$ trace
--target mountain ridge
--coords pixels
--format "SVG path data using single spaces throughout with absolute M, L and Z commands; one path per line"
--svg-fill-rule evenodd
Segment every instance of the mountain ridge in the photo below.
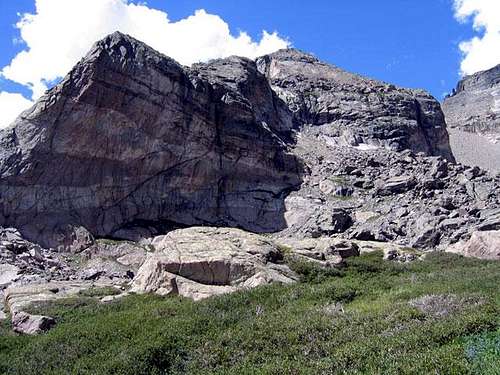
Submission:
M 309 119 L 319 118 L 318 126 L 330 121 L 331 128 L 340 129 L 352 145 L 369 143 L 398 150 L 408 148 L 453 158 L 447 144 L 445 125 L 438 104 L 429 96 L 421 97 L 408 90 L 366 79 L 327 65 L 308 55 L 294 50 L 282 51 L 268 57 L 293 56 L 301 63 L 316 64 L 301 72 L 310 74 L 308 92 L 292 92 L 305 106 L 305 111 L 294 111 L 295 102 L 286 102 L 290 95 L 278 95 L 286 91 L 259 71 L 265 59 L 254 61 L 236 56 L 186 68 L 132 37 L 116 32 L 98 42 L 64 79 L 21 116 L 9 130 L 5 130 L 1 141 L 4 146 L 0 165 L 3 201 L 1 223 L 17 227 L 31 239 L 44 238 L 44 232 L 57 232 L 59 227 L 82 226 L 98 236 L 117 236 L 116 232 L 135 226 L 134 222 L 174 222 L 180 225 L 209 224 L 236 226 L 257 231 L 275 231 L 285 228 L 282 200 L 287 191 L 300 187 L 302 163 L 286 149 L 295 143 L 294 136 Z M 356 82 L 373 82 L 375 93 L 383 100 L 374 104 Z M 314 95 L 324 95 L 320 85 L 326 85 L 326 106 L 314 104 Z M 341 82 L 320 79 L 315 72 L 341 77 Z M 354 87 L 353 98 L 344 101 L 342 92 L 347 86 Z M 180 156 L 187 152 L 196 154 L 196 150 L 201 150 L 195 158 Z M 254 139 L 252 147 L 258 146 L 260 151 L 252 151 L 247 139 Z M 385 100 L 380 88 L 395 97 Z M 327 104 L 333 100 L 340 101 L 333 110 Z M 163 170 L 177 177 L 161 178 Z M 441 143 L 428 141 L 433 133 Z M 55 246 L 56 242 L 49 239 L 45 246 Z M 337 90 L 337 97 L 329 97 L 331 90 Z M 56 164 L 64 173 L 54 173 Z M 256 176 L 250 178 L 247 171 L 255 171 Z M 357 101 L 363 103 L 358 108 L 351 105 Z M 373 129 L 367 125 L 379 121 Z

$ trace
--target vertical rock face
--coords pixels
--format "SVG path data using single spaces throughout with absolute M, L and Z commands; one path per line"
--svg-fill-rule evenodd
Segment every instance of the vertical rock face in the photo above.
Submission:
M 342 138 L 348 145 L 366 147 L 382 147 L 397 151 L 407 149 L 453 160 L 453 156 L 450 149 L 444 116 L 437 101 L 424 91 L 404 89 L 349 73 L 334 66 L 323 63 L 314 57 L 296 50 L 282 50 L 257 60 L 258 69 L 267 76 L 273 88 L 289 106 L 300 123 L 318 126 L 321 133 Z
M 236 226 L 259 232 L 275 231 L 284 228 L 283 199 L 288 191 L 300 185 L 301 165 L 297 158 L 289 153 L 283 140 L 290 136 L 292 115 L 271 89 L 252 61 L 241 58 L 233 58 L 190 69 L 184 68 L 140 42 L 122 34 L 115 33 L 96 44 L 85 58 L 77 64 L 64 80 L 18 118 L 13 126 L 1 132 L 0 140 L 0 225 L 16 226 L 27 237 L 54 246 L 47 234 L 67 224 L 84 226 L 97 236 L 113 236 L 121 230 L 136 226 L 159 225 L 172 222 L 180 225 L 205 224 Z
M 482 167 L 491 171 L 500 172 L 500 64 L 493 68 L 464 78 L 458 84 L 452 95 L 446 98 L 443 103 L 443 108 L 449 128 L 452 149 L 458 161 L 465 164 Z
M 449 126 L 464 131 L 486 134 L 491 133 L 500 133 L 500 64 L 492 69 L 474 74 L 465 78 L 459 82 L 456 89 L 453 94 L 445 99 L 443 103 L 443 109 L 446 115 L 446 119 Z

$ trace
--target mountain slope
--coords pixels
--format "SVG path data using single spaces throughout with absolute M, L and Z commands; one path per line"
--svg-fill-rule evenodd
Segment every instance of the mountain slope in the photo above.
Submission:
M 380 147 L 397 151 L 408 149 L 414 152 L 423 152 L 430 156 L 442 156 L 450 161 L 454 160 L 451 152 L 443 114 L 439 104 L 434 98 L 424 91 L 399 88 L 393 85 L 356 75 L 320 61 L 314 57 L 295 50 L 282 50 L 257 60 L 258 67 L 269 79 L 273 88 L 295 113 L 301 123 L 316 125 L 325 133 L 341 138 L 345 144 L 353 146 Z
M 96 44 L 59 85 L 52 89 L 0 136 L 0 225 L 17 227 L 25 237 L 47 246 L 57 246 L 63 237 L 74 237 L 75 228 L 84 227 L 97 237 L 136 238 L 162 232 L 172 227 L 195 225 L 210 225 L 239 227 L 256 232 L 275 232 L 287 228 L 284 199 L 291 190 L 299 189 L 308 171 L 301 158 L 290 152 L 309 125 L 315 125 L 316 130 L 350 147 L 383 147 L 397 151 L 408 149 L 453 160 L 449 146 L 443 117 L 438 102 L 424 92 L 402 89 L 347 73 L 295 50 L 286 50 L 254 61 L 233 57 L 185 68 L 131 37 L 116 32 Z

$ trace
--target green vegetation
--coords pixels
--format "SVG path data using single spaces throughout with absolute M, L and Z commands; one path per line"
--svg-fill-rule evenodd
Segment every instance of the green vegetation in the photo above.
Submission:
M 344 269 L 329 273 L 306 264 L 293 264 L 294 269 L 301 273 L 302 281 L 294 285 L 272 285 L 230 295 L 222 296 L 195 303 L 181 298 L 162 298 L 154 296 L 130 296 L 109 304 L 102 305 L 87 297 L 54 303 L 47 313 L 57 318 L 58 326 L 48 333 L 37 337 L 17 336 L 0 331 L 0 373 L 7 374 L 344 374 L 500 374 L 500 332 L 499 328 L 500 296 L 497 289 L 500 284 L 500 263 L 468 259 L 450 254 L 430 254 L 422 261 L 403 264 L 382 261 L 381 252 L 350 259 Z
M 346 196 L 338 195 L 333 194 L 332 197 L 333 198 L 337 200 L 344 201 L 350 201 L 354 199 L 355 198 L 351 195 Z
M 331 181 L 336 184 L 343 185 L 349 185 L 350 187 L 350 181 L 346 176 L 342 175 L 337 175 L 335 176 L 330 176 L 328 179 Z
M 79 296 L 80 295 L 84 297 L 102 297 L 106 296 L 117 295 L 121 293 L 122 292 L 118 289 L 114 287 L 108 286 L 110 287 L 95 287 L 88 289 L 83 290 L 79 292 Z

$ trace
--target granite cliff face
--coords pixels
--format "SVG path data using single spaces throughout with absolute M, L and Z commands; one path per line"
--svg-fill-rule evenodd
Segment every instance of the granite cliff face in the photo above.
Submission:
M 135 40 L 118 32 L 96 44 L 84 59 L 68 74 L 66 78 L 17 119 L 14 126 L 2 132 L 0 168 L 1 224 L 19 228 L 24 235 L 47 246 L 56 246 L 51 234 L 68 231 L 67 226 L 83 226 L 96 236 L 124 237 L 131 228 L 161 227 L 173 223 L 177 225 L 208 224 L 224 226 L 237 226 L 257 232 L 275 231 L 284 228 L 283 199 L 288 191 L 300 186 L 302 169 L 301 162 L 287 151 L 286 141 L 291 131 L 291 113 L 273 92 L 267 81 L 257 70 L 254 62 L 243 58 L 232 58 L 188 69 Z

